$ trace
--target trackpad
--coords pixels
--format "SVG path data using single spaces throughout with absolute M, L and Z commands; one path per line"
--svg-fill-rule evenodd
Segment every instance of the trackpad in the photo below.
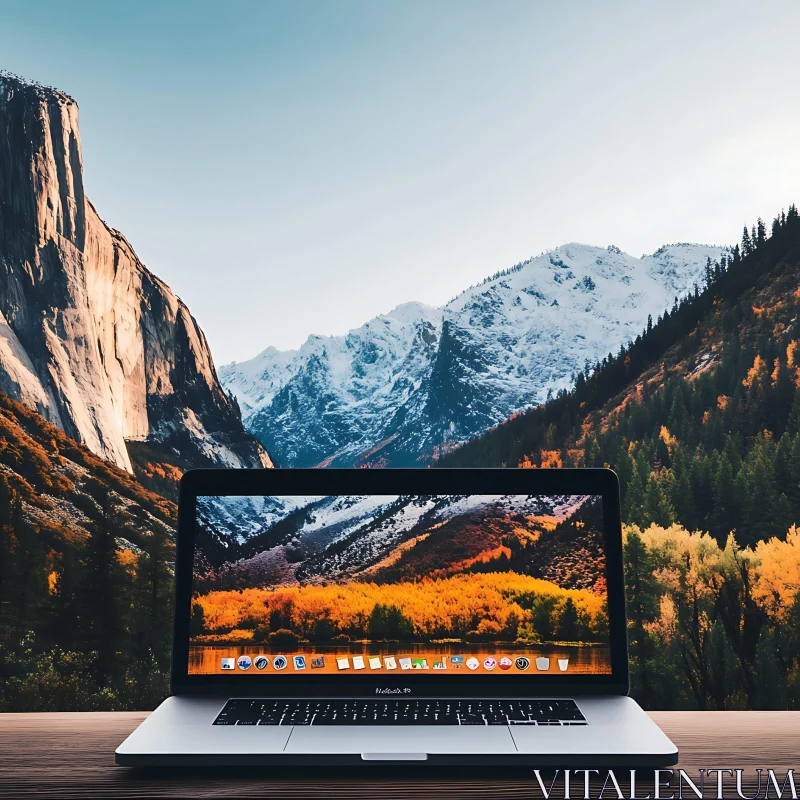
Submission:
M 427 754 L 479 753 L 517 753 L 516 748 L 507 726 L 295 726 L 284 753 L 300 753 L 359 754 L 366 760 L 423 760 Z

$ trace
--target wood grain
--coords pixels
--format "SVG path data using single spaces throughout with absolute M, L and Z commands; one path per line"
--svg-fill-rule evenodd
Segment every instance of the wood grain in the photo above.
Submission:
M 434 797 L 438 800 L 484 798 L 537 798 L 542 796 L 530 772 L 507 770 L 409 773 L 407 766 L 396 771 L 337 770 L 305 768 L 301 770 L 135 770 L 114 766 L 114 748 L 145 718 L 147 713 L 108 713 L 0 714 L 0 798 L 30 797 L 57 798 L 121 797 L 126 798 L 182 797 L 215 798 L 248 797 L 336 799 Z M 682 766 L 694 778 L 699 768 L 743 768 L 749 793 L 755 792 L 755 767 L 800 771 L 800 712 L 652 712 L 651 716 L 680 748 Z M 726 778 L 726 797 L 736 797 L 734 783 Z M 714 797 L 713 787 L 707 787 L 706 796 Z M 639 796 L 650 790 L 643 782 Z M 575 786 L 572 797 L 581 796 Z M 627 773 L 617 770 L 619 778 Z

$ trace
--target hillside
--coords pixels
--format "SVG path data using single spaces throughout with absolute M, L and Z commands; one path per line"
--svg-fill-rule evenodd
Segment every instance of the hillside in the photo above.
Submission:
M 741 250 L 737 247 L 730 262 L 712 273 L 708 288 L 679 304 L 618 355 L 605 358 L 591 373 L 579 375 L 575 389 L 512 419 L 440 459 L 441 466 L 612 466 L 620 477 L 623 517 L 628 523 L 624 550 L 633 695 L 647 708 L 796 708 L 800 706 L 800 541 L 800 383 L 800 217 L 795 206 L 775 219 L 769 232 L 763 222 L 744 232 Z
M 514 418 L 440 459 L 440 466 L 612 465 L 620 474 L 624 515 L 629 522 L 669 524 L 673 521 L 712 532 L 722 541 L 736 527 L 744 544 L 783 531 L 800 516 L 800 402 L 797 348 L 800 338 L 800 224 L 795 208 L 774 222 L 772 235 L 751 246 L 744 258 L 737 252 L 727 269 L 718 271 L 707 290 L 687 298 L 616 356 L 604 359 L 591 374 L 581 374 L 575 390 Z
M 205 336 L 185 304 L 141 262 L 125 236 L 104 223 L 85 194 L 77 102 L 64 93 L 0 72 L 0 376 L 0 390 L 38 413 L 98 455 L 154 484 L 191 466 L 271 466 L 269 458 L 260 443 L 243 429 L 239 409 L 219 383 Z
M 107 462 L 23 405 L 0 393 L 0 710 L 40 710 L 139 707 L 158 701 L 166 692 L 169 661 L 176 505 L 142 487 L 129 473 Z
M 425 466 L 437 454 L 482 432 L 520 410 L 543 401 L 561 389 L 571 388 L 576 374 L 594 361 L 629 341 L 644 329 L 649 315 L 659 314 L 704 281 L 707 263 L 717 263 L 727 255 L 727 248 L 690 244 L 666 245 L 638 259 L 613 246 L 603 248 L 571 243 L 506 269 L 467 289 L 441 308 L 408 302 L 341 336 L 310 336 L 298 351 L 280 351 L 270 347 L 250 361 L 223 366 L 219 372 L 224 386 L 237 397 L 246 425 L 262 442 L 282 467 L 318 466 Z

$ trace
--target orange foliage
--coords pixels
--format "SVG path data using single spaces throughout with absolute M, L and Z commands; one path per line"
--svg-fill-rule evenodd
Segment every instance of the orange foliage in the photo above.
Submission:
M 720 395 L 717 399 L 717 406 L 719 410 L 723 411 L 728 407 L 729 397 L 725 395 Z
M 562 462 L 559 451 L 555 450 L 541 450 L 541 462 L 540 464 L 542 468 L 562 468 Z
M 760 354 L 756 354 L 753 365 L 749 370 L 746 377 L 743 381 L 743 385 L 747 388 L 751 388 L 754 383 L 766 370 L 766 363 Z
M 559 451 L 555 450 L 542 450 L 541 453 L 539 468 L 560 468 L 563 466 L 561 457 Z M 533 462 L 530 457 L 525 455 L 519 463 L 518 467 L 524 469 L 533 469 L 538 467 Z
M 794 372 L 795 384 L 797 384 L 800 379 L 800 364 L 798 364 L 797 349 L 799 342 L 796 340 L 792 340 L 788 345 L 786 350 L 787 364 L 788 368 Z
M 129 549 L 117 550 L 116 556 L 120 564 L 130 572 L 135 571 L 135 568 L 138 562 L 138 558 L 135 552 Z
M 577 448 L 573 449 L 570 449 L 566 452 L 569 458 L 572 466 L 579 467 L 583 466 L 584 453 L 583 449 Z
M 212 591 L 195 599 L 203 608 L 206 630 L 229 637 L 229 632 L 241 628 L 269 628 L 270 613 L 274 611 L 290 618 L 292 629 L 305 634 L 316 619 L 327 618 L 340 630 L 357 630 L 365 635 L 370 615 L 377 604 L 398 607 L 411 622 L 415 636 L 426 638 L 447 635 L 461 635 L 477 629 L 481 622 L 487 620 L 502 628 L 512 624 L 533 630 L 533 614 L 530 604 L 537 598 L 552 598 L 558 607 L 571 598 L 580 613 L 586 615 L 591 629 L 601 633 L 606 623 L 605 598 L 584 589 L 566 590 L 551 582 L 512 572 L 460 574 L 444 578 L 385 584 L 354 582 L 343 584 L 293 586 L 274 590 L 257 588 L 228 591 Z

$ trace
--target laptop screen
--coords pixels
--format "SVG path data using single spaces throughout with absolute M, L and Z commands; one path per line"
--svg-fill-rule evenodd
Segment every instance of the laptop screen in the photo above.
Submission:
M 386 675 L 421 670 L 430 675 L 509 673 L 550 676 L 611 673 L 602 496 L 596 495 L 536 495 L 197 496 L 188 659 L 189 674 Z

